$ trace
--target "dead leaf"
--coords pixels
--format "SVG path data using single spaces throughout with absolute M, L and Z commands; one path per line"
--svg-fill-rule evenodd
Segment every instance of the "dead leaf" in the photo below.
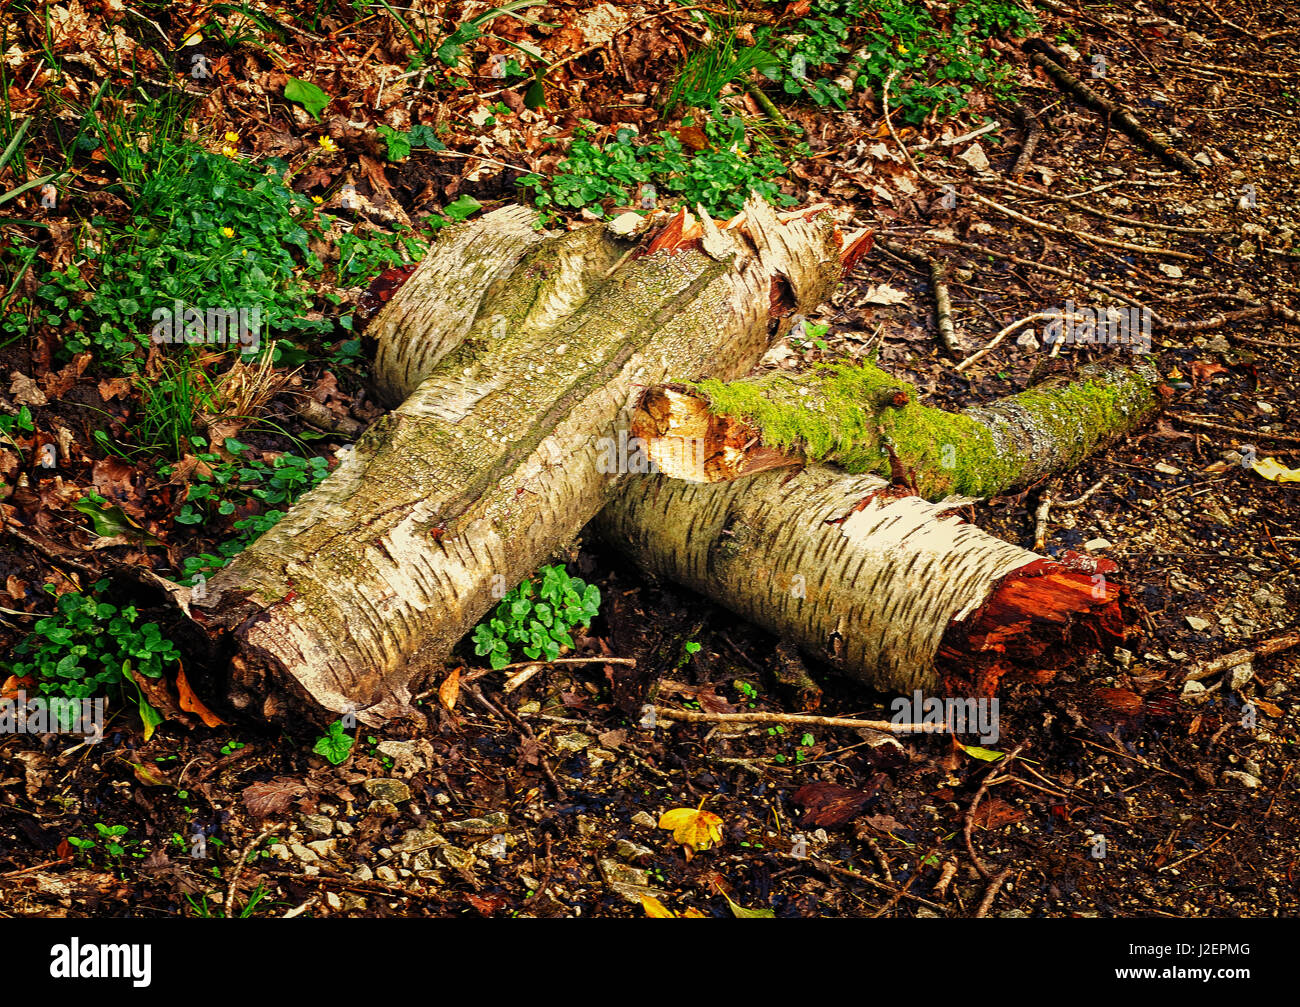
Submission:
M 858 790 L 823 782 L 805 784 L 793 793 L 792 800 L 805 809 L 800 825 L 811 828 L 834 828 L 844 825 L 859 814 L 872 795 L 871 791 Z
M 246 807 L 253 816 L 262 818 L 281 813 L 288 808 L 292 801 L 307 790 L 306 784 L 301 780 L 291 777 L 277 777 L 269 781 L 254 783 L 244 789 L 241 796 Z
M 907 300 L 907 294 L 902 291 L 884 284 L 870 287 L 863 298 L 863 303 L 886 306 L 903 303 Z
M 648 918 L 708 918 L 705 914 L 692 907 L 688 908 L 680 915 L 667 908 L 660 900 L 652 896 L 641 895 L 641 904 Z
M 1256 460 L 1251 467 L 1264 478 L 1274 482 L 1281 483 L 1300 482 L 1300 469 L 1290 469 L 1273 457 Z
M 48 398 L 33 379 L 16 370 L 11 373 L 11 382 L 9 393 L 18 405 L 43 406 L 48 404 Z
M 721 827 L 724 821 L 718 816 L 702 809 L 676 808 L 663 813 L 658 823 L 660 828 L 674 831 L 674 841 L 694 852 L 705 850 L 722 839 Z
M 180 708 L 185 711 L 197 714 L 203 721 L 206 726 L 210 728 L 226 725 L 225 721 L 210 711 L 198 698 L 189 683 L 183 669 L 179 669 L 176 680 Z
M 459 696 L 460 668 L 454 668 L 438 689 L 439 700 L 448 711 L 453 711 Z

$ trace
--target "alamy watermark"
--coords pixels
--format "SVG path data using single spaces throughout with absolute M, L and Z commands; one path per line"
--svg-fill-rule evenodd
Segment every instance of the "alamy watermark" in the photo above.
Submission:
M 999 724 L 999 700 L 995 698 L 958 698 L 925 697 L 920 690 L 914 690 L 912 697 L 898 697 L 892 700 L 890 723 L 898 725 L 923 725 L 922 730 L 958 734 L 976 735 L 983 744 L 996 743 L 1000 737 Z
M 604 437 L 597 440 L 596 470 L 602 474 L 658 474 L 662 470 L 650 454 L 648 440 L 630 435 L 628 430 L 618 430 L 617 437 Z M 700 438 L 673 438 L 661 439 L 656 446 L 658 454 L 666 461 L 671 455 L 673 469 L 699 473 L 704 468 L 705 452 L 704 440 Z
M 261 345 L 262 318 L 260 305 L 240 307 L 208 307 L 204 309 L 187 306 L 177 298 L 171 307 L 157 307 L 152 314 L 151 340 L 156 344 L 201 344 L 238 345 L 243 353 L 255 353 Z
M 70 734 L 83 735 L 91 743 L 102 742 L 105 717 L 105 698 L 70 698 L 55 696 L 36 696 L 29 698 L 24 690 L 19 690 L 15 697 L 0 697 L 0 734 Z
M 1149 353 L 1151 345 L 1152 317 L 1151 309 L 1132 307 L 1125 308 L 1076 306 L 1072 300 L 1067 300 L 1064 309 L 1052 309 L 1046 312 L 1047 320 L 1043 330 L 1043 344 L 1065 343 L 1070 344 L 1127 346 L 1132 353 Z

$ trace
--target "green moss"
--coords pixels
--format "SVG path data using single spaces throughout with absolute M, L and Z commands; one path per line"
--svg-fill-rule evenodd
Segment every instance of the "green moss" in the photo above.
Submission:
M 1132 429 L 1157 408 L 1154 369 L 1085 368 L 1084 377 L 1074 382 L 1054 381 L 985 406 L 954 413 L 919 404 L 914 387 L 871 365 L 823 365 L 808 374 L 771 373 L 755 379 L 729 383 L 707 380 L 687 386 L 705 398 L 714 413 L 742 420 L 755 429 L 766 446 L 837 464 L 851 473 L 891 474 L 888 446 L 905 469 L 914 475 L 919 493 L 933 500 L 954 493 L 987 497 L 1077 463 L 1106 442 Z

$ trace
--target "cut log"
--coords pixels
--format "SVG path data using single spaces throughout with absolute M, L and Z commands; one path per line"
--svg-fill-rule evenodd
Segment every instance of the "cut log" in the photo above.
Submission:
M 875 475 L 846 475 L 827 466 L 813 465 L 797 475 L 778 471 L 721 485 L 693 485 L 660 476 L 628 479 L 591 527 L 649 571 L 688 586 L 860 680 L 880 689 L 948 688 L 989 693 L 1005 674 L 1038 675 L 1078 654 L 1123 639 L 1122 588 L 1105 577 L 1116 565 L 1068 555 L 1062 564 L 1000 541 L 947 513 L 966 502 L 955 497 L 938 507 L 900 492 Z M 954 428 L 954 451 L 982 453 L 992 469 L 999 449 L 1016 461 L 998 470 L 1025 480 L 1064 469 L 1147 418 L 1154 405 L 1155 371 L 1140 367 L 1082 371 L 1079 385 L 1055 377 L 1037 385 L 1033 393 L 956 415 L 920 406 L 911 387 L 873 368 L 871 393 L 855 407 L 907 416 L 921 429 Z M 943 464 L 951 453 L 901 436 L 908 424 L 894 422 L 892 441 L 932 493 L 957 488 Z M 1062 424 L 1031 421 L 1036 406 L 1050 415 L 1077 412 Z M 686 433 L 679 457 L 700 458 Z M 705 421 L 695 435 L 705 443 L 708 414 L 694 414 Z M 745 457 L 751 461 L 762 452 L 751 444 Z M 394 329 L 389 338 L 400 340 L 410 335 Z M 1105 401 L 1109 409 L 1082 405 Z
M 1060 563 L 995 538 L 945 512 L 972 501 L 956 496 L 938 505 L 900 491 L 875 475 L 847 475 L 827 466 L 812 465 L 799 472 L 770 471 L 722 483 L 692 483 L 657 474 L 630 481 L 593 524 L 602 537 L 651 573 L 682 583 L 860 681 L 880 690 L 949 689 L 948 695 L 990 695 L 1003 675 L 1042 676 L 1080 654 L 1124 639 L 1123 589 L 1105 576 L 1117 569 L 1113 562 L 1069 555 Z
M 410 688 L 468 632 L 501 595 L 577 534 L 624 479 L 621 471 L 605 471 L 603 441 L 617 438 L 643 388 L 685 375 L 738 376 L 754 365 L 783 317 L 815 309 L 841 276 L 842 237 L 829 217 L 779 219 L 759 200 L 745 208 L 743 228 L 680 216 L 648 245 L 599 225 L 531 244 L 506 274 L 512 254 L 488 249 L 489 262 L 475 276 L 482 287 L 478 309 L 459 346 L 442 353 L 412 394 L 364 435 L 334 473 L 215 577 L 189 608 L 220 655 L 229 657 L 231 702 L 271 719 L 324 719 L 352 710 L 368 724 L 409 713 Z M 385 310 L 400 312 L 413 344 L 429 332 L 455 333 L 447 319 L 426 319 L 416 307 L 424 297 L 445 305 L 452 294 L 428 294 L 439 277 L 422 269 Z M 391 396 L 423 369 L 418 346 L 388 358 Z
M 914 387 L 869 364 L 824 366 L 802 374 L 774 371 L 728 383 L 714 380 L 648 389 L 632 419 L 632 434 L 643 442 L 649 458 L 664 475 L 700 482 L 727 480 L 770 468 L 820 461 L 832 462 L 850 472 L 900 476 L 931 501 L 953 493 L 977 497 L 991 497 L 1073 466 L 1097 450 L 1142 426 L 1161 408 L 1160 376 L 1151 365 L 1085 365 L 1073 379 L 1058 374 L 1019 394 L 954 413 L 919 404 Z

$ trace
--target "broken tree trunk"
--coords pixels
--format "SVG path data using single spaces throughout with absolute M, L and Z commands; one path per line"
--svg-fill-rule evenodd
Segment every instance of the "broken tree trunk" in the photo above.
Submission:
M 777 471 L 720 485 L 695 485 L 660 476 L 627 479 L 592 527 L 648 570 L 687 585 L 873 687 L 884 689 L 938 688 L 945 677 L 950 688 L 990 692 L 1001 675 L 1052 669 L 1072 655 L 1122 639 L 1121 588 L 1104 578 L 1115 564 L 1072 556 L 1060 564 L 990 536 L 946 513 L 966 501 L 954 497 L 939 507 L 897 492 L 875 475 L 850 475 L 816 464 L 797 475 Z M 871 393 L 861 409 L 885 399 L 891 412 L 929 433 L 940 420 L 952 432 L 954 451 L 973 452 L 1010 482 L 1066 468 L 1150 415 L 1154 371 L 1141 367 L 1095 376 L 1085 367 L 1080 386 L 1053 379 L 1036 387 L 1035 393 L 955 416 L 918 405 L 911 387 L 873 368 Z M 935 458 L 901 435 L 907 423 L 888 428 L 903 457 L 935 493 L 943 480 L 930 474 Z M 1056 425 L 1032 421 L 1032 402 L 1044 403 L 1053 418 L 1063 409 L 1080 415 Z M 1081 407 L 1079 391 L 1090 391 L 1109 407 Z M 384 338 L 399 341 L 421 337 L 391 327 Z M 939 477 L 950 452 L 937 448 Z M 999 450 L 1016 459 L 997 466 Z M 1059 434 L 1048 443 L 1043 426 Z M 950 477 L 943 492 L 956 488 Z
M 954 496 L 938 505 L 899 491 L 875 475 L 846 475 L 828 466 L 812 465 L 797 473 L 776 470 L 721 483 L 693 483 L 658 475 L 630 481 L 594 523 L 600 534 L 650 572 L 682 583 L 866 684 L 881 690 L 963 690 L 947 694 L 990 695 L 1002 675 L 1049 673 L 1075 655 L 1123 640 L 1122 588 L 1104 577 L 1116 564 L 1071 555 L 1060 563 L 1004 542 L 945 512 L 972 501 Z
M 1160 409 L 1160 376 L 1151 365 L 1084 365 L 1074 379 L 1057 374 L 1017 395 L 953 413 L 920 404 L 914 387 L 871 365 L 826 365 L 802 374 L 774 371 L 728 383 L 714 379 L 647 390 L 633 418 L 631 432 L 646 445 L 646 453 L 664 475 L 699 482 L 723 481 L 775 467 L 801 464 L 807 460 L 832 462 L 850 472 L 900 476 L 930 501 L 955 493 L 976 497 L 994 496 L 1072 466 L 1147 422 Z
M 491 251 L 476 314 L 458 346 L 442 353 L 402 405 L 371 427 L 326 481 L 302 498 L 283 519 L 217 574 L 189 607 L 221 658 L 229 656 L 231 702 L 275 719 L 352 711 L 371 724 L 409 711 L 410 686 L 465 635 L 501 595 L 567 542 L 597 513 L 622 477 L 604 467 L 602 439 L 616 439 L 643 387 L 687 375 L 739 376 L 755 364 L 778 317 L 816 308 L 839 280 L 843 239 L 828 217 L 779 219 L 759 200 L 744 211 L 744 231 L 702 218 L 691 242 L 683 215 L 648 246 L 601 225 L 532 243 L 511 269 L 511 255 Z M 439 278 L 426 269 L 390 303 L 411 346 L 389 358 L 392 392 L 424 370 L 419 358 L 427 332 L 452 333 L 454 325 L 416 309 L 422 296 L 443 304 L 453 293 L 426 295 Z M 479 254 L 462 238 L 463 274 Z

